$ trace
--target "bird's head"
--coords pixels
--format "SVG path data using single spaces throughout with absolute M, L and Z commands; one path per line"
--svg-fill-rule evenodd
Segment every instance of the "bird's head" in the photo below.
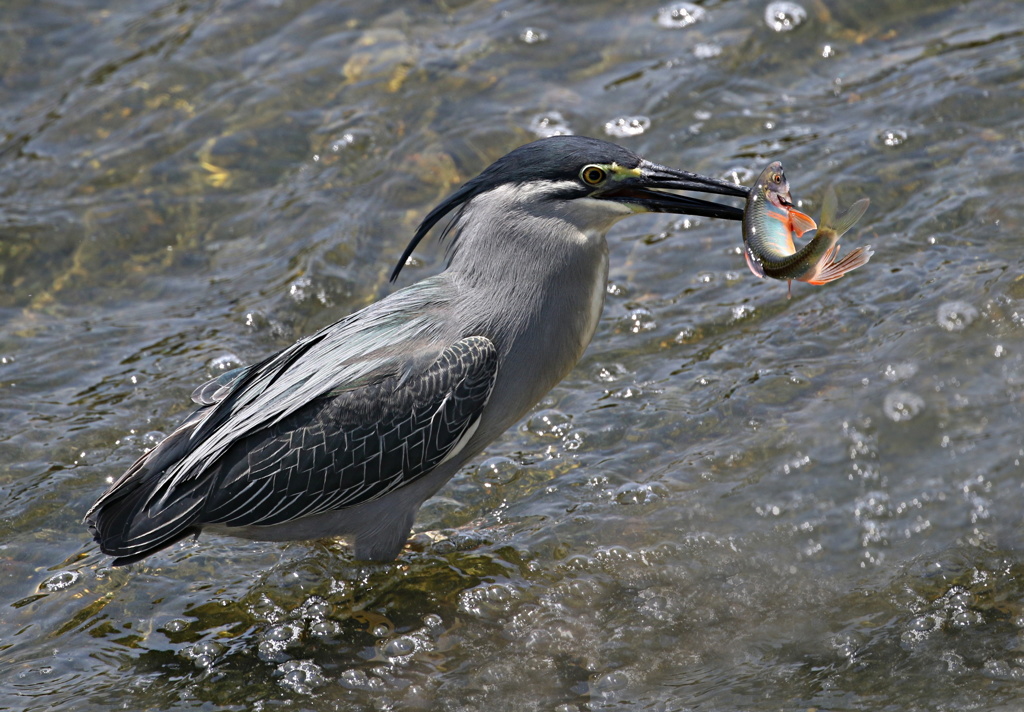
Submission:
M 742 186 L 653 163 L 616 144 L 580 136 L 555 136 L 520 146 L 493 163 L 479 175 L 466 183 L 425 217 L 400 259 L 391 276 L 393 282 L 417 245 L 433 226 L 453 210 L 459 209 L 458 217 L 472 209 L 472 201 L 487 194 L 516 209 L 533 209 L 596 225 L 610 222 L 630 214 L 645 212 L 673 213 L 736 220 L 742 220 L 743 209 L 666 191 L 683 190 L 746 198 L 749 190 Z

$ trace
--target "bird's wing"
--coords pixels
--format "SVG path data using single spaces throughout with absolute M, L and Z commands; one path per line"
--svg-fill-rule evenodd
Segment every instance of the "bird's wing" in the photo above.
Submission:
M 472 437 L 494 385 L 498 361 L 497 349 L 486 337 L 475 336 L 458 340 L 443 351 L 427 368 L 413 376 L 392 376 L 357 388 L 325 393 L 286 417 L 235 440 L 210 469 L 194 477 L 171 480 L 151 476 L 157 471 L 142 459 L 126 474 L 127 482 L 107 493 L 86 517 L 104 552 L 116 556 L 115 564 L 131 563 L 200 530 L 203 524 L 218 523 L 230 526 L 271 525 L 371 501 L 423 476 L 459 452 Z M 187 459 L 189 445 L 187 431 L 176 431 L 153 452 L 163 451 L 164 457 Z
M 354 391 L 396 375 L 400 383 L 426 368 L 446 346 L 437 332 L 445 323 L 439 318 L 447 293 L 442 274 L 397 292 L 335 324 L 325 328 L 264 361 L 245 368 L 209 390 L 199 389 L 198 400 L 212 402 L 192 413 L 165 441 L 144 455 L 101 496 L 85 517 L 100 542 L 131 538 L 132 518 L 142 510 L 165 510 L 175 499 L 179 521 L 195 521 L 200 504 L 175 495 L 204 488 L 209 468 L 236 442 L 252 433 L 275 425 L 326 394 Z
M 237 383 L 244 378 L 251 367 L 240 367 L 225 372 L 217 377 L 198 386 L 191 395 L 191 400 L 197 404 L 203 406 L 212 405 L 226 398 L 232 391 Z
M 461 339 L 445 349 L 426 370 L 400 384 L 397 376 L 356 389 L 326 394 L 287 417 L 236 442 L 220 461 L 218 479 L 210 493 L 200 519 L 229 526 L 276 525 L 308 515 L 341 509 L 378 498 L 425 475 L 460 451 L 472 436 L 494 384 L 498 359 L 494 345 L 486 338 L 477 336 Z

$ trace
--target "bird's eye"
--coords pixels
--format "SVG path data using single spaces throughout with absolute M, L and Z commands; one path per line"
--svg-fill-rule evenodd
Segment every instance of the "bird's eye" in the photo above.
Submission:
M 583 181 L 589 185 L 596 186 L 603 182 L 607 177 L 607 173 L 605 169 L 596 165 L 587 165 L 580 171 L 580 176 Z

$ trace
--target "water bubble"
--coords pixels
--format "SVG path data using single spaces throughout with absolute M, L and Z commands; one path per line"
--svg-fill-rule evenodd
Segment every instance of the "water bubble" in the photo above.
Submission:
M 496 456 L 487 459 L 479 465 L 475 477 L 482 482 L 493 485 L 504 485 L 513 481 L 522 469 L 513 459 L 503 456 Z
M 657 328 L 657 323 L 651 310 L 645 307 L 637 307 L 632 309 L 624 316 L 619 321 L 621 326 L 621 330 L 627 332 L 635 334 L 652 331 Z
M 499 583 L 486 583 L 464 591 L 459 597 L 459 609 L 464 613 L 487 619 L 500 619 L 509 616 L 518 603 L 522 593 L 511 584 Z
M 307 275 L 303 275 L 295 280 L 289 287 L 289 295 L 295 302 L 303 302 L 310 298 L 313 285 L 311 277 Z
M 907 421 L 917 416 L 925 408 L 925 402 L 923 398 L 913 393 L 906 391 L 893 391 L 886 395 L 883 405 L 883 411 L 887 417 L 895 422 Z
M 747 319 L 753 316 L 756 311 L 755 307 L 744 305 L 739 305 L 737 306 L 733 306 L 730 310 L 731 318 L 731 322 L 734 323 Z
M 730 168 L 720 177 L 724 180 L 739 185 L 744 185 L 751 182 L 755 176 L 754 171 L 747 167 L 739 166 Z
M 156 446 L 166 438 L 166 433 L 159 431 L 149 431 L 142 436 L 142 444 L 148 449 Z
M 203 641 L 194 645 L 184 648 L 180 653 L 185 657 L 191 660 L 196 667 L 205 670 L 212 667 L 216 658 L 222 654 L 226 649 L 225 645 L 212 641 Z
M 593 687 L 597 692 L 604 693 L 615 691 L 623 688 L 627 686 L 629 682 L 628 676 L 624 673 L 620 671 L 614 671 L 603 674 L 593 681 Z
M 572 428 L 571 417 L 560 411 L 553 409 L 546 409 L 535 414 L 527 421 L 527 429 L 535 435 L 542 437 L 553 437 L 560 438 L 567 434 Z
M 697 43 L 693 49 L 693 55 L 699 59 L 709 59 L 721 55 L 722 51 L 722 47 L 719 45 L 711 43 Z
M 76 583 L 80 577 L 80 572 L 76 571 L 61 571 L 49 577 L 43 582 L 42 586 L 46 591 L 55 592 L 67 589 Z
M 328 680 L 320 666 L 309 660 L 294 660 L 284 662 L 276 668 L 275 675 L 281 677 L 280 684 L 298 694 L 309 695 L 317 688 L 327 684 Z
M 328 638 L 337 635 L 340 631 L 340 625 L 334 620 L 327 619 L 317 621 L 312 624 L 309 629 L 310 634 L 319 638 Z
M 598 366 L 594 374 L 595 379 L 600 382 L 607 383 L 616 382 L 628 378 L 633 374 L 623 365 L 618 363 Z
M 537 136 L 543 138 L 559 135 L 571 135 L 574 133 L 570 127 L 568 122 L 560 112 L 556 111 L 552 111 L 541 114 L 538 114 L 531 118 L 528 125 L 528 129 Z
M 645 116 L 626 116 L 617 118 L 607 122 L 604 127 L 605 133 L 612 137 L 621 138 L 635 136 L 642 134 L 650 128 L 651 120 Z
M 623 505 L 630 505 L 651 503 L 660 499 L 668 494 L 667 488 L 663 485 L 659 483 L 640 483 L 632 482 L 621 486 L 616 492 L 615 497 L 616 502 Z
M 313 595 L 306 599 L 299 608 L 298 611 L 304 619 L 313 620 L 321 620 L 327 618 L 332 612 L 332 605 L 326 600 L 319 596 Z
M 887 147 L 891 148 L 901 146 L 908 139 L 908 134 L 905 130 L 899 129 L 888 129 L 882 131 L 879 135 L 879 140 Z
M 658 9 L 657 22 L 659 26 L 670 29 L 678 29 L 691 26 L 706 18 L 707 14 L 705 9 L 692 3 L 682 2 Z
M 220 374 L 242 366 L 243 362 L 240 357 L 233 353 L 229 352 L 215 357 L 209 360 L 207 364 L 208 371 L 213 374 Z
M 940 305 L 937 312 L 937 322 L 944 329 L 951 332 L 964 331 L 979 315 L 979 310 L 971 304 L 961 301 L 950 301 Z
M 394 658 L 407 656 L 415 652 L 417 646 L 414 638 L 410 636 L 402 635 L 387 641 L 382 647 L 382 651 L 385 656 Z
M 341 137 L 330 144 L 330 150 L 334 153 L 339 153 L 345 148 L 354 144 L 355 142 L 355 136 L 349 132 L 345 132 Z
M 519 40 L 527 44 L 534 44 L 546 41 L 548 38 L 548 34 L 542 30 L 530 27 L 526 27 L 519 35 Z
M 179 633 L 184 631 L 189 627 L 189 622 L 184 619 L 172 619 L 163 625 L 163 630 L 169 633 Z
M 918 365 L 913 362 L 905 362 L 894 364 L 887 364 L 884 369 L 884 375 L 887 380 L 895 382 L 896 381 L 907 380 L 913 377 L 918 372 Z
M 383 680 L 377 676 L 369 677 L 363 670 L 355 669 L 350 669 L 343 672 L 339 677 L 339 681 L 342 686 L 354 690 L 359 690 L 373 692 L 379 692 L 385 690 L 385 684 Z
M 807 12 L 802 6 L 794 2 L 780 1 L 770 3 L 765 10 L 765 21 L 771 29 L 777 32 L 791 31 L 804 22 L 807 17 Z
M 266 631 L 263 638 L 258 645 L 258 655 L 262 660 L 270 662 L 283 662 L 285 655 L 285 649 L 299 640 L 301 631 L 298 626 L 290 624 L 281 624 L 272 627 Z

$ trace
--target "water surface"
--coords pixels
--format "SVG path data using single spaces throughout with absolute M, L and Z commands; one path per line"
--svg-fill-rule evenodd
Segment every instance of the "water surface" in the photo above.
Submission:
M 653 3 L 451 2 L 441 3 L 7 0 L 0 15 L 0 710 L 194 709 L 895 710 L 1017 709 L 1024 690 L 1024 558 L 1021 415 L 1024 390 L 1024 279 L 1021 267 L 1024 16 L 1016 1 L 753 2 Z M 254 361 L 390 291 L 387 275 L 418 222 L 437 201 L 513 146 L 557 131 L 611 138 L 655 161 L 749 183 L 769 160 L 782 160 L 804 210 L 817 216 L 825 186 L 836 185 L 842 203 L 872 199 L 847 244 L 873 244 L 872 263 L 825 288 L 756 280 L 743 265 L 738 224 L 660 215 L 631 219 L 612 231 L 609 299 L 594 342 L 577 368 L 526 420 L 493 445 L 421 511 L 417 531 L 448 530 L 450 537 L 385 565 L 361 565 L 336 543 L 259 544 L 211 536 L 175 546 L 129 569 L 109 569 L 80 520 L 105 485 L 185 416 L 192 387 L 227 368 Z M 431 240 L 402 275 L 404 285 L 443 268 L 443 251 Z

